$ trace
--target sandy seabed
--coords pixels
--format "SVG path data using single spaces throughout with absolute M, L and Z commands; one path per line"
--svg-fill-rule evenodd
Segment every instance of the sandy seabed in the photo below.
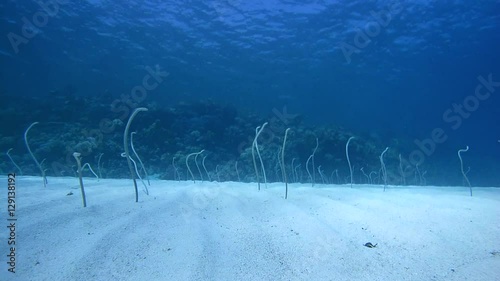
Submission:
M 476 280 L 481 281 L 500 280 L 500 188 L 473 188 L 474 196 L 470 198 L 468 187 L 436 187 L 388 186 L 384 193 L 382 186 L 366 185 L 330 185 L 290 184 L 288 200 L 284 199 L 285 186 L 281 183 L 269 184 L 258 192 L 256 183 L 181 182 L 152 180 L 148 196 L 141 190 L 136 204 L 132 180 L 84 179 L 88 207 L 83 208 L 77 178 L 49 178 L 45 189 L 39 177 L 17 177 L 16 183 L 15 274 L 8 272 L 9 237 L 11 231 L 6 227 L 0 229 L 0 280 L 42 281 L 47 280 L 170 280 L 174 281 L 189 280 L 368 280 Z M 9 225 L 7 209 L 7 188 L 0 195 L 0 207 L 4 226 Z M 364 246 L 368 241 L 377 247 L 371 248 Z M 6 188 L 7 177 L 0 177 Z

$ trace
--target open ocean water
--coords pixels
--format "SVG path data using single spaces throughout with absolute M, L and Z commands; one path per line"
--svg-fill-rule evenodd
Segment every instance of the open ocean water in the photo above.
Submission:
M 270 181 L 283 181 L 279 159 L 285 129 L 290 127 L 285 164 L 293 181 L 336 183 L 350 182 L 350 171 L 345 155 L 345 144 L 350 136 L 355 136 L 351 150 L 355 183 L 382 182 L 380 155 L 388 147 L 385 161 L 391 184 L 467 185 L 464 174 L 473 186 L 500 186 L 500 10 L 500 2 L 496 0 L 470 1 L 296 1 L 259 0 L 171 1 L 69 1 L 61 0 L 21 1 L 5 0 L 0 3 L 0 94 L 2 98 L 0 133 L 0 149 L 10 155 L 25 175 L 40 175 L 43 169 L 48 176 L 73 176 L 76 170 L 72 152 L 80 152 L 90 166 L 102 168 L 103 177 L 128 177 L 127 162 L 122 158 L 124 125 L 135 108 L 145 107 L 150 110 L 138 114 L 131 130 L 138 131 L 135 146 L 152 177 L 168 179 L 191 178 L 183 162 L 190 153 L 206 150 L 196 161 L 200 163 L 205 155 L 209 175 L 229 180 L 254 181 L 255 176 L 250 154 L 256 127 L 266 122 L 272 124 L 260 146 Z M 32 122 L 40 122 L 29 131 L 28 142 L 42 168 L 38 168 L 26 148 L 23 135 Z M 317 137 L 319 143 L 312 176 L 306 174 L 307 161 L 315 147 Z M 2 173 L 18 170 L 5 154 L 0 165 Z M 457 152 L 468 147 L 463 153 L 463 172 Z M 233 167 L 240 163 L 241 176 Z

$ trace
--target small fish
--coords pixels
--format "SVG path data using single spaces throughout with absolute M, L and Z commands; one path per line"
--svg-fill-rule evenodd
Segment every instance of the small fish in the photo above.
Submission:
M 376 248 L 377 246 L 377 244 L 373 244 L 370 242 L 368 242 L 364 244 L 365 247 L 372 248 Z

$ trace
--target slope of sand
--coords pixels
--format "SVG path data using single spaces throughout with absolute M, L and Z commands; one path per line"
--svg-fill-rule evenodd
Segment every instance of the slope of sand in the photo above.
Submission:
M 339 186 L 290 184 L 289 200 L 283 200 L 284 184 L 272 184 L 258 192 L 255 184 L 151 181 L 150 197 L 141 192 L 139 203 L 135 203 L 133 187 L 131 180 L 105 180 L 85 179 L 88 207 L 83 209 L 77 178 L 49 178 L 49 185 L 44 190 L 40 177 L 17 177 L 17 255 L 16 274 L 8 273 L 6 263 L 8 228 L 0 230 L 1 280 L 135 280 L 371 280 L 500 280 L 500 188 L 475 188 L 473 198 L 464 187 L 390 187 L 383 193 L 381 186 Z M 6 226 L 7 194 L 5 188 L 0 194 L 1 218 Z M 377 244 L 376 248 L 364 247 L 367 242 Z M 0 177 L 6 187 L 6 177 Z

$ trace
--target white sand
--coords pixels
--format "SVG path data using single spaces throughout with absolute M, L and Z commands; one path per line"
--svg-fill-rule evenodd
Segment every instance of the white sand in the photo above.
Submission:
M 132 180 L 105 180 L 85 179 L 88 207 L 83 209 L 77 178 L 49 178 L 49 185 L 44 190 L 40 177 L 17 177 L 17 255 L 16 274 L 8 273 L 6 263 L 8 228 L 0 229 L 1 280 L 135 280 L 362 280 L 500 280 L 500 188 L 475 188 L 473 198 L 464 187 L 389 187 L 385 193 L 380 186 L 317 186 L 290 184 L 288 201 L 283 199 L 284 184 L 272 184 L 258 192 L 255 184 L 151 181 L 150 196 L 140 192 L 140 203 L 135 203 Z M 0 195 L 3 224 L 7 225 L 6 215 L 7 193 L 5 187 Z M 364 247 L 366 242 L 377 243 L 377 248 Z M 0 180 L 7 185 L 4 176 Z

